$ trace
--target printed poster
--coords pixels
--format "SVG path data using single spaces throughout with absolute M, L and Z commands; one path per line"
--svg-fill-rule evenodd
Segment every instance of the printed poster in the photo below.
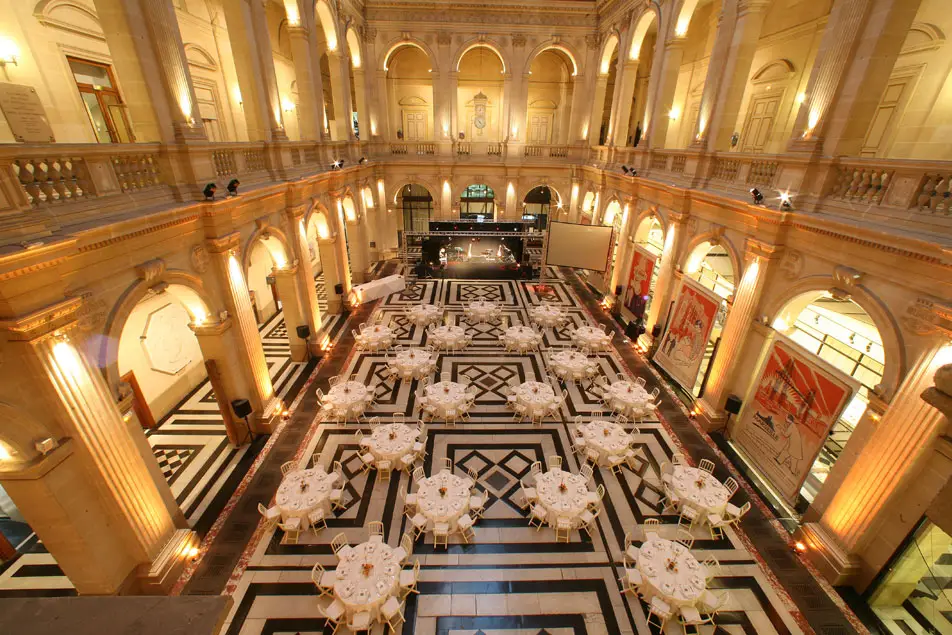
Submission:
M 657 256 L 649 252 L 639 245 L 634 245 L 632 261 L 624 298 L 624 306 L 637 317 L 643 317 L 645 307 L 650 291 L 650 283 L 654 268 L 656 264 Z
M 800 490 L 832 426 L 837 420 L 859 386 L 857 382 L 818 358 L 811 355 L 787 338 L 778 334 L 768 345 L 768 351 L 759 373 L 746 398 L 744 407 L 732 437 L 749 459 L 787 501 L 795 505 Z
M 681 277 L 681 284 L 671 318 L 653 359 L 676 381 L 689 391 L 693 390 L 704 355 L 707 343 L 722 299 L 711 291 L 701 286 L 692 279 Z

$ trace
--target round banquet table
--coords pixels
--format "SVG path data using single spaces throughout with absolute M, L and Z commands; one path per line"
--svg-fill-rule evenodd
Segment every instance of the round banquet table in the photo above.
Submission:
M 349 615 L 367 610 L 375 619 L 380 608 L 392 594 L 398 590 L 401 567 L 398 557 L 390 546 L 382 542 L 366 542 L 354 546 L 339 562 L 335 572 L 334 594 L 344 605 Z M 365 573 L 364 565 L 370 565 Z
M 421 304 L 412 307 L 408 312 L 408 317 L 411 322 L 417 325 L 423 326 L 440 321 L 443 315 L 443 308 L 431 304 Z
M 629 381 L 616 381 L 611 383 L 604 393 L 604 399 L 606 403 L 616 411 L 629 414 L 635 411 L 640 411 L 644 406 L 649 397 L 648 393 L 641 387 Z
M 386 460 L 395 465 L 400 464 L 400 459 L 411 452 L 419 432 L 417 428 L 408 426 L 404 424 L 383 424 L 376 427 L 370 437 L 367 447 L 376 460 L 381 461 Z
M 540 343 L 542 338 L 540 334 L 530 327 L 521 325 L 515 325 L 507 328 L 501 337 L 505 343 L 514 345 L 521 350 L 525 350 L 536 346 Z
M 466 336 L 466 332 L 464 328 L 456 325 L 443 325 L 435 328 L 428 336 L 428 342 L 435 346 L 444 348 L 457 346 L 465 342 Z
M 404 378 L 420 378 L 429 374 L 432 370 L 434 363 L 433 355 L 427 351 L 422 349 L 412 349 L 408 350 L 400 351 L 391 359 L 390 364 L 392 368 L 396 369 L 399 375 Z
M 532 321 L 545 327 L 554 327 L 559 325 L 564 318 L 564 313 L 559 307 L 549 304 L 541 304 L 530 309 L 529 314 Z
M 552 354 L 550 357 L 550 365 L 555 373 L 561 378 L 574 380 L 581 379 L 591 376 L 597 370 L 597 364 L 591 359 L 581 352 L 568 350 L 563 350 Z
M 516 402 L 521 405 L 527 407 L 527 413 L 530 417 L 535 415 L 547 413 L 549 408 L 558 398 L 550 384 L 534 381 L 527 381 L 517 387 L 513 391 L 516 397 Z
M 450 525 L 451 531 L 456 525 L 456 521 L 465 513 L 469 512 L 470 491 L 473 484 L 470 479 L 457 476 L 443 469 L 437 474 L 420 480 L 417 492 L 417 509 L 428 521 L 430 527 L 437 523 L 446 523 Z M 440 492 L 440 488 L 445 488 L 445 495 Z
M 702 566 L 686 547 L 678 543 L 660 538 L 655 538 L 643 544 L 640 548 L 636 566 L 642 576 L 643 582 L 639 589 L 648 599 L 656 595 L 673 607 L 693 606 L 706 589 L 705 572 Z
M 572 334 L 572 338 L 578 346 L 588 348 L 592 350 L 600 350 L 608 346 L 611 337 L 599 328 L 588 326 L 581 326 Z
M 467 400 L 465 385 L 457 382 L 447 382 L 441 381 L 426 387 L 427 406 L 434 413 L 439 416 L 445 416 L 446 411 L 450 409 L 456 409 L 458 413 L 461 407 Z
M 558 469 L 553 469 L 535 476 L 536 490 L 539 503 L 546 511 L 546 521 L 550 526 L 555 527 L 559 518 L 567 519 L 576 528 L 579 524 L 579 518 L 586 508 L 588 491 L 586 480 L 583 476 Z M 564 492 L 559 486 L 563 484 L 566 486 Z
M 612 455 L 617 456 L 623 456 L 626 449 L 630 446 L 631 438 L 622 426 L 616 423 L 600 420 L 595 420 L 577 427 L 585 439 L 587 448 L 596 450 L 598 454 L 598 465 L 609 466 L 608 457 Z
M 464 310 L 464 314 L 469 317 L 481 322 L 491 319 L 499 310 L 495 303 L 482 300 L 478 300 L 469 304 Z
M 726 509 L 730 494 L 726 487 L 712 475 L 698 468 L 680 465 L 675 465 L 672 476 L 672 487 L 681 499 L 682 504 L 687 504 L 703 512 L 705 519 L 707 514 L 722 515 Z
M 359 406 L 363 409 L 362 404 L 366 404 L 372 397 L 369 387 L 357 381 L 342 382 L 331 388 L 325 396 L 325 402 L 329 403 L 338 411 L 352 410 Z
M 329 496 L 338 475 L 333 472 L 329 474 L 319 467 L 290 472 L 284 477 L 278 489 L 275 501 L 281 513 L 282 520 L 286 521 L 294 517 L 302 518 L 303 526 L 307 526 L 307 515 L 320 508 L 327 514 L 331 513 Z
M 392 344 L 394 336 L 392 329 L 388 326 L 376 325 L 366 327 L 361 333 L 357 334 L 364 346 L 374 349 L 387 348 Z

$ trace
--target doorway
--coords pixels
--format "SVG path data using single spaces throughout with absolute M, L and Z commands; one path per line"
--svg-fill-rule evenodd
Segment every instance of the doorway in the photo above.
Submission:
M 118 91 L 111 66 L 87 60 L 67 56 L 68 62 L 98 143 L 133 143 L 135 139 L 129 124 L 125 106 Z
M 744 152 L 762 153 L 769 142 L 773 127 L 782 102 L 783 92 L 755 96 L 752 98 L 742 136 L 743 141 L 742 148 Z

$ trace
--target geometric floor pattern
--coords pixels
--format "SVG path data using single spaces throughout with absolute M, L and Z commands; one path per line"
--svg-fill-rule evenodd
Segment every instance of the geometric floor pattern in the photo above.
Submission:
M 253 458 L 247 445 L 236 448 L 228 442 L 218 407 L 208 381 L 204 380 L 146 435 L 157 461 L 190 525 L 201 534 L 214 522 L 235 485 L 248 469 Z M 28 551 L 0 570 L 0 597 L 23 595 L 57 595 L 72 591 L 72 586 L 40 541 L 35 540 Z M 280 311 L 259 327 L 269 372 L 277 394 L 288 403 L 295 397 L 306 377 L 302 374 L 307 364 L 292 362 L 283 316 Z M 336 337 L 342 323 L 341 316 L 326 314 L 327 306 L 323 275 L 319 274 L 315 279 L 319 307 L 322 312 L 324 329 Z
M 515 492 L 532 462 L 559 456 L 573 472 L 580 466 L 569 450 L 569 423 L 578 417 L 588 421 L 601 407 L 584 385 L 552 383 L 555 388 L 568 391 L 561 421 L 549 421 L 540 428 L 527 423 L 514 423 L 499 389 L 509 378 L 555 382 L 541 355 L 505 353 L 499 341 L 499 326 L 467 324 L 461 309 L 473 299 L 488 299 L 500 304 L 507 323 L 528 323 L 527 309 L 544 299 L 562 305 L 574 326 L 594 322 L 566 282 L 552 279 L 544 290 L 516 281 L 425 280 L 383 299 L 373 311 L 396 319 L 398 343 L 413 347 L 426 344 L 426 333 L 403 319 L 404 308 L 422 301 L 445 303 L 449 321 L 466 327 L 474 342 L 466 351 L 439 356 L 437 371 L 468 377 L 479 390 L 470 420 L 451 428 L 436 421 L 430 423 L 425 471 L 447 456 L 461 473 L 470 467 L 479 473 L 479 486 L 490 495 L 484 516 L 475 526 L 476 541 L 466 546 L 451 538 L 449 550 L 435 550 L 428 536 L 417 541 L 413 557 L 421 562 L 420 594 L 409 596 L 403 633 L 476 635 L 511 634 L 594 635 L 648 633 L 645 606 L 621 592 L 619 577 L 626 531 L 641 539 L 640 527 L 648 517 L 662 520 L 662 536 L 674 537 L 678 517 L 661 513 L 659 465 L 670 458 L 677 445 L 666 425 L 656 419 L 638 426 L 636 441 L 647 459 L 617 476 L 601 469 L 594 478 L 607 489 L 603 510 L 592 538 L 574 531 L 568 544 L 556 543 L 552 529 L 530 529 Z M 327 531 L 303 534 L 299 545 L 282 544 L 282 532 L 258 530 L 246 549 L 225 590 L 235 600 L 225 631 L 230 635 L 256 635 L 260 633 L 319 633 L 325 628 L 308 572 L 315 563 L 335 566 L 329 541 L 342 530 L 353 544 L 366 541 L 368 521 L 383 521 L 387 543 L 397 545 L 406 525 L 400 501 L 409 488 L 408 476 L 400 472 L 388 483 L 377 482 L 376 472 L 360 473 L 354 433 L 361 426 L 314 422 L 296 456 L 302 466 L 317 452 L 323 465 L 339 459 L 348 478 L 344 508 L 328 521 Z M 709 587 L 730 590 L 730 604 L 717 617 L 717 633 L 778 634 L 811 632 L 742 532 L 731 531 L 718 541 L 700 527 L 696 532 L 695 552 L 702 560 L 714 555 L 723 567 Z M 420 410 L 414 399 L 417 382 L 384 380 L 381 355 L 354 351 L 342 369 L 362 381 L 379 380 L 375 409 L 367 414 L 385 420 L 396 412 L 417 419 Z M 616 351 L 597 356 L 605 375 L 629 372 Z M 570 347 L 565 328 L 545 330 L 545 348 Z M 680 626 L 671 622 L 666 632 L 680 633 Z

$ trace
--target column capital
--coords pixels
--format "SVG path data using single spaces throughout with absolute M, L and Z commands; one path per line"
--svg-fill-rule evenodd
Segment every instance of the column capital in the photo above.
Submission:
M 222 320 L 218 320 L 206 322 L 200 324 L 190 323 L 189 327 L 197 337 L 206 336 L 220 336 L 229 330 L 233 324 L 233 319 L 229 316 Z
M 277 278 L 287 278 L 292 277 L 297 273 L 299 266 L 299 260 L 295 260 L 287 264 L 283 267 L 272 267 L 272 274 Z
M 24 316 L 0 321 L 0 331 L 8 331 L 10 340 L 15 341 L 31 341 L 45 338 L 69 329 L 76 324 L 76 316 L 82 304 L 82 298 L 69 298 L 57 303 L 40 309 Z
M 287 29 L 289 37 L 300 37 L 307 38 L 310 33 L 309 29 L 303 25 L 289 25 Z
M 240 248 L 240 232 L 233 232 L 233 233 L 220 237 L 207 238 L 205 244 L 208 251 L 213 254 L 223 254 Z
M 745 259 L 749 259 L 758 258 L 767 260 L 775 258 L 781 255 L 784 248 L 784 245 L 775 245 L 753 238 L 747 238 L 745 248 Z
M 737 10 L 738 18 L 749 13 L 753 13 L 762 12 L 766 10 L 770 4 L 770 0 L 739 0 L 738 3 Z
M 941 335 L 952 338 L 952 305 L 945 301 L 929 296 L 921 296 L 907 308 L 906 315 L 900 318 L 902 325 L 917 335 L 925 336 L 934 335 Z

